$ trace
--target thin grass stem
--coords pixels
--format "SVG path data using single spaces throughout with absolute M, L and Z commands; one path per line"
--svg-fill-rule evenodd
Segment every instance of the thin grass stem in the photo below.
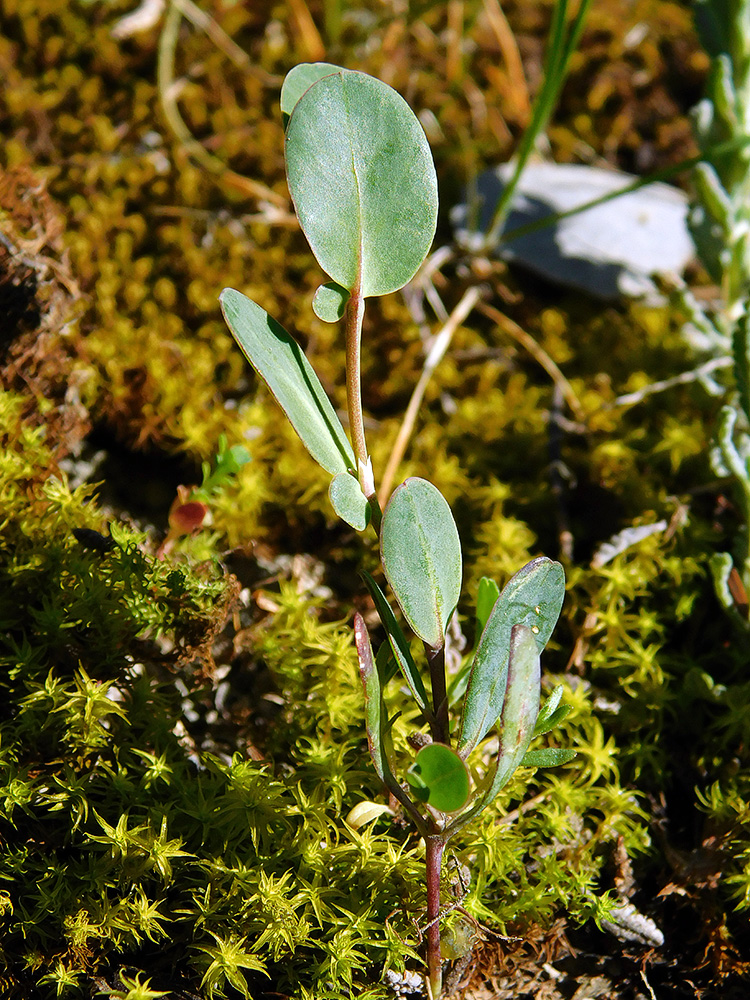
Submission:
M 590 6 L 591 0 L 582 0 L 566 36 L 565 29 L 568 7 L 568 0 L 558 0 L 553 12 L 543 86 L 534 103 L 531 121 L 523 135 L 515 161 L 513 173 L 498 201 L 490 225 L 483 241 L 486 249 L 496 243 L 506 221 L 513 197 L 523 171 L 539 136 L 545 129 L 557 101 L 567 74 L 570 58 L 580 38 Z
M 464 321 L 480 299 L 482 294 L 481 289 L 475 286 L 466 291 L 434 339 L 425 361 L 421 375 L 412 393 L 387 464 L 378 493 L 381 506 L 385 504 L 391 492 L 397 469 L 403 459 L 407 447 L 413 433 L 419 409 L 422 403 L 426 389 L 436 368 L 444 356 L 456 330 Z

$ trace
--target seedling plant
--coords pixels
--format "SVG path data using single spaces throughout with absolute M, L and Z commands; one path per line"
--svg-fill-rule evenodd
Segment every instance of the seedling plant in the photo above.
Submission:
M 487 577 L 479 585 L 474 652 L 454 675 L 446 671 L 447 629 L 462 591 L 462 554 L 458 531 L 447 501 L 433 484 L 416 477 L 399 484 L 382 510 L 366 441 L 362 407 L 360 349 L 366 298 L 398 291 L 412 279 L 431 248 L 436 228 L 438 201 L 435 168 L 423 129 L 406 103 L 394 90 L 371 76 L 323 63 L 298 65 L 287 75 L 281 93 L 288 184 L 299 221 L 317 261 L 330 280 L 319 287 L 311 305 L 321 321 L 344 323 L 349 437 L 313 369 L 295 339 L 260 306 L 230 287 L 220 295 L 224 316 L 241 349 L 283 409 L 309 453 L 330 476 L 329 495 L 335 513 L 358 532 L 375 531 L 384 578 L 409 629 L 424 648 L 424 668 L 419 667 L 411 643 L 380 583 L 366 571 L 362 575 L 387 637 L 375 653 L 362 615 L 354 614 L 354 635 L 365 699 L 365 722 L 371 759 L 384 786 L 409 817 L 425 844 L 427 912 L 424 924 L 429 993 L 436 999 L 442 992 L 440 873 L 446 844 L 463 827 L 488 807 L 519 767 L 554 766 L 571 760 L 574 751 L 552 748 L 528 750 L 532 739 L 553 729 L 566 715 L 558 686 L 541 709 L 540 655 L 556 624 L 564 599 L 564 573 L 561 564 L 540 556 L 519 570 L 502 590 Z M 385 701 L 387 685 L 400 674 L 427 730 L 414 735 L 412 760 L 396 760 L 391 732 L 394 720 Z M 497 748 L 490 755 L 483 743 L 497 729 Z

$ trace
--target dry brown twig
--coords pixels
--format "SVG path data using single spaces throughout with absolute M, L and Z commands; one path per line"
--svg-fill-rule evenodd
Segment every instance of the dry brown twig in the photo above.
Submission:
M 495 307 L 483 302 L 477 306 L 478 310 L 494 322 L 502 331 L 510 336 L 530 354 L 548 374 L 554 383 L 558 385 L 565 401 L 579 422 L 584 422 L 585 417 L 584 410 L 573 388 L 556 363 L 534 338 L 511 319 Z
M 455 331 L 464 321 L 481 298 L 482 290 L 479 286 L 473 286 L 466 290 L 434 339 L 428 353 L 419 379 L 413 391 L 381 482 L 378 498 L 382 508 L 388 499 L 398 466 L 402 460 L 415 426 L 416 418 L 428 384 L 437 366 L 445 355 Z
M 166 15 L 159 39 L 157 71 L 157 88 L 167 124 L 187 153 L 207 171 L 225 183 L 249 196 L 283 209 L 288 207 L 288 200 L 263 183 L 239 174 L 228 168 L 224 162 L 212 154 L 192 135 L 179 110 L 178 100 L 182 82 L 175 78 L 175 58 L 181 20 L 185 16 L 197 27 L 206 32 L 209 38 L 244 72 L 255 72 L 247 54 L 224 31 L 216 22 L 202 11 L 190 0 L 171 0 Z M 261 73 L 265 83 L 267 76 Z

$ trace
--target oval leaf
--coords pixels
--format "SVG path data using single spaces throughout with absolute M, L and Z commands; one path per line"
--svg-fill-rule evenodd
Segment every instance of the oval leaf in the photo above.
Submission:
M 417 478 L 409 478 L 395 490 L 384 513 L 381 528 L 381 556 L 386 577 L 412 630 L 428 645 L 437 649 L 443 645 L 446 625 L 460 597 L 462 574 L 460 539 L 450 508 L 440 492 L 430 482 Z
M 326 76 L 339 71 L 341 67 L 323 62 L 299 64 L 289 71 L 284 80 L 280 96 L 280 104 L 283 127 L 286 128 L 293 109 L 305 92 L 317 81 Z
M 460 754 L 465 757 L 474 749 L 494 725 L 501 713 L 505 696 L 511 632 L 514 625 L 523 624 L 530 628 L 536 640 L 539 651 L 543 649 L 550 637 L 559 616 L 564 597 L 564 572 L 561 565 L 544 556 L 531 561 L 511 578 L 498 599 L 482 634 L 474 661 L 465 699 L 458 749 Z
M 312 308 L 318 318 L 325 322 L 332 323 L 337 322 L 343 317 L 349 297 L 349 291 L 341 286 L 334 282 L 329 282 L 318 287 L 312 302 Z
M 406 777 L 416 797 L 441 812 L 456 812 L 464 806 L 468 798 L 470 788 L 468 771 L 462 759 L 448 746 L 438 743 L 432 743 L 422 748 L 417 755 L 414 763 L 407 773 Z
M 389 86 L 366 74 L 341 69 L 311 85 L 294 106 L 286 133 L 286 163 L 289 188 L 300 223 L 320 266 L 335 281 L 349 290 L 358 288 L 365 297 L 397 291 L 412 278 L 432 245 L 437 219 L 437 184 L 433 160 L 423 129 L 405 101 Z
M 274 320 L 258 305 L 238 291 L 227 287 L 221 294 L 220 301 L 225 319 L 234 337 L 248 360 L 276 398 L 305 446 L 316 461 L 328 472 L 334 474 L 356 467 L 353 451 L 341 424 L 317 376 L 300 347 L 281 325 Z
M 338 516 L 348 524 L 359 531 L 364 531 L 369 522 L 371 513 L 370 505 L 363 493 L 356 478 L 351 474 L 346 472 L 337 474 L 332 480 L 329 487 L 329 497 L 333 507 Z

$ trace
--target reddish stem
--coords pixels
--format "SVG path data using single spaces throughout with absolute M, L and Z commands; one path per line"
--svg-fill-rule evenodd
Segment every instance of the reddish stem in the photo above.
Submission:
M 435 648 L 425 643 L 425 651 L 429 666 L 434 716 L 435 721 L 431 733 L 434 741 L 450 745 L 450 731 L 445 669 L 445 645 Z
M 346 310 L 345 322 L 347 405 L 353 448 L 358 467 L 366 463 L 368 457 L 365 439 L 364 426 L 361 402 L 360 358 L 361 350 L 361 335 L 364 312 L 364 299 L 358 286 L 352 290 Z
M 442 965 L 440 931 L 440 881 L 442 857 L 445 846 L 445 839 L 440 834 L 430 834 L 425 838 L 426 850 L 427 919 L 426 940 L 426 952 L 430 989 L 433 1000 L 438 1000 L 442 990 Z
M 357 466 L 356 472 L 362 491 L 370 502 L 371 518 L 375 532 L 379 531 L 381 520 L 381 513 L 376 494 L 371 464 L 366 445 L 361 397 L 361 337 L 365 305 L 359 282 L 352 291 L 346 310 L 345 318 L 347 406 L 352 443 Z

